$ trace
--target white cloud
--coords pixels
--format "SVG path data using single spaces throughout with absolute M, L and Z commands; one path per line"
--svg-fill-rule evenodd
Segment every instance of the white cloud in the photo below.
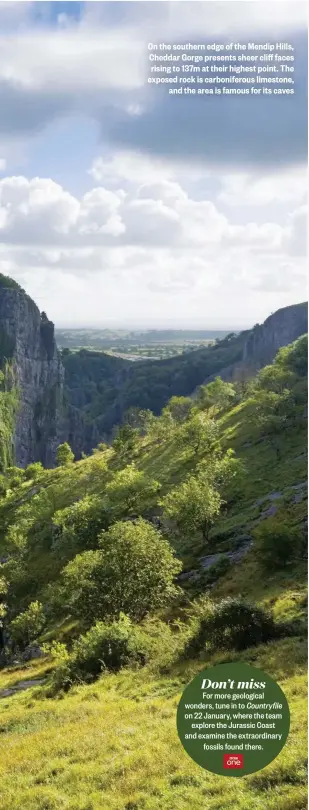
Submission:
M 164 41 L 172 36 L 201 36 L 201 31 L 206 30 L 211 35 L 220 35 L 234 32 L 241 33 L 251 30 L 255 32 L 275 29 L 283 32 L 288 29 L 307 25 L 307 6 L 305 2 L 274 0 L 268 2 L 257 0 L 247 0 L 243 2 L 236 0 L 211 0 L 195 0 L 194 4 L 191 0 L 170 0 L 151 4 L 144 2 L 138 2 L 129 7 L 122 24 L 125 25 L 125 20 L 131 20 L 148 34 L 149 41 L 156 41 L 154 37 L 159 37 Z M 103 3 L 86 3 L 85 13 L 82 24 L 85 29 L 107 22 L 108 10 Z
M 238 207 L 251 205 L 256 206 L 264 206 L 274 203 L 285 204 L 301 202 L 306 196 L 308 185 L 307 169 L 303 168 L 293 168 L 279 172 L 274 172 L 267 175 L 254 175 L 242 173 L 228 174 L 221 179 L 221 190 L 218 194 L 217 199 L 227 205 Z
M 294 221 L 288 220 L 286 227 L 271 221 L 259 223 L 250 220 L 249 212 L 246 224 L 231 223 L 210 199 L 194 199 L 178 182 L 167 180 L 138 185 L 131 183 L 129 190 L 120 189 L 112 190 L 98 185 L 78 199 L 52 180 L 41 178 L 28 179 L 21 176 L 4 178 L 0 182 L 0 219 L 1 237 L 4 242 L 15 244 L 45 245 L 57 248 L 77 249 L 84 247 L 141 245 L 154 249 L 173 246 L 178 249 L 211 250 L 216 246 L 225 249 L 235 246 L 239 248 L 247 247 L 252 250 L 280 251 L 285 241 L 295 242 L 298 233 Z
M 0 170 L 1 172 L 5 171 L 6 167 L 6 159 L 4 158 L 0 158 Z
M 120 180 L 130 182 L 136 184 L 142 184 L 155 183 L 161 180 L 165 182 L 173 177 L 177 168 L 173 167 L 169 162 L 154 158 L 137 151 L 132 152 L 126 151 L 120 151 L 114 155 L 107 158 L 99 157 L 95 159 L 88 173 L 98 182 L 106 184 L 118 184 Z
M 283 242 L 283 246 L 289 254 L 306 257 L 308 250 L 308 209 L 306 205 L 303 205 L 291 213 L 288 218 L 288 223 Z
M 80 207 L 78 201 L 70 194 L 62 189 L 61 186 L 49 179 L 35 178 L 29 181 L 22 177 L 7 177 L 0 181 L 0 194 L 1 236 L 9 241 L 17 241 L 21 243 L 30 241 L 39 242 L 47 235 L 53 235 L 54 239 L 63 238 L 70 230 L 77 219 Z
M 293 207 L 293 199 L 283 221 L 253 221 L 254 206 L 248 204 L 245 221 L 235 221 L 235 210 L 231 219 L 220 208 L 219 200 L 208 199 L 205 191 L 202 199 L 196 199 L 189 183 L 167 171 L 168 180 L 155 171 L 152 164 L 135 161 L 134 183 L 129 164 L 115 156 L 109 162 L 108 170 L 100 168 L 107 185 L 98 185 L 78 198 L 50 179 L 17 177 L 7 177 L 0 181 L 0 219 L 1 239 L 0 256 L 2 271 L 18 279 L 57 322 L 101 323 L 163 323 L 243 325 L 267 316 L 272 310 L 303 298 L 305 291 L 305 262 L 301 255 L 304 247 L 303 240 L 304 206 Z M 121 188 L 122 174 L 132 179 L 123 181 L 126 188 Z M 222 178 L 216 177 L 217 185 L 222 187 Z M 213 321 L 209 320 L 212 310 L 216 313 Z
M 25 91 L 36 93 L 45 89 L 48 95 L 74 93 L 83 101 L 87 101 L 87 92 L 93 94 L 104 89 L 114 90 L 119 89 L 127 90 L 142 87 L 144 80 L 145 60 L 147 56 L 144 43 L 136 40 L 136 32 L 115 33 L 112 37 L 108 31 L 87 30 L 85 33 L 81 28 L 72 28 L 63 30 L 41 30 L 37 32 L 13 34 L 4 37 L 0 35 L 0 79 L 15 88 L 19 88 Z

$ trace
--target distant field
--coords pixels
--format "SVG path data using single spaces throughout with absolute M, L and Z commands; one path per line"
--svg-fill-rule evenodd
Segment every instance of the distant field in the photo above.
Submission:
M 66 330 L 56 330 L 56 340 L 59 348 L 74 351 L 82 349 L 101 351 L 133 361 L 151 359 L 163 359 L 204 347 L 222 339 L 229 333 L 225 331 L 173 330 L 150 330 L 145 332 L 118 330 L 102 330 L 68 329 Z

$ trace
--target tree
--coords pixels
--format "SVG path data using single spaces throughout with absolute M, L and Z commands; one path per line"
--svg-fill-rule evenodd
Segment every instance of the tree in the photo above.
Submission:
M 143 436 L 147 434 L 151 428 L 156 419 L 156 418 L 150 409 L 140 409 L 136 407 L 132 407 L 126 411 L 123 417 L 124 424 L 129 424 L 132 428 L 137 430 L 139 435 Z
M 167 540 L 148 522 L 140 518 L 134 522 L 117 522 L 108 531 L 101 534 L 99 540 L 100 548 L 95 551 L 89 551 L 77 556 L 66 567 L 63 572 L 64 590 L 72 614 L 81 617 L 91 624 L 96 619 L 117 619 L 122 611 L 137 622 L 150 613 L 167 604 L 177 593 L 174 583 L 174 577 L 181 571 L 181 566 Z
M 193 533 L 200 531 L 205 542 L 208 541 L 210 529 L 219 513 L 222 504 L 222 500 L 218 491 L 206 480 L 202 477 L 189 476 L 187 480 L 178 486 L 162 499 L 161 504 L 163 506 L 164 516 L 174 522 L 178 531 L 187 537 L 191 537 Z
M 215 380 L 206 385 L 201 386 L 198 390 L 196 401 L 198 406 L 203 410 L 215 407 L 219 410 L 224 410 L 233 404 L 236 394 L 235 388 L 233 384 L 228 382 L 224 382 L 218 375 Z
M 188 417 L 194 406 L 193 400 L 189 397 L 179 396 L 173 396 L 169 401 L 164 409 L 163 408 L 162 414 L 166 414 L 171 416 L 173 420 L 177 423 L 181 423 L 185 422 Z
M 198 477 L 220 491 L 221 496 L 225 491 L 234 479 L 239 484 L 244 473 L 244 467 L 242 461 L 235 456 L 235 452 L 230 448 L 224 453 L 219 446 L 215 452 L 204 459 L 197 465 Z
M 255 386 L 256 390 L 260 390 L 268 392 L 272 392 L 278 394 L 284 394 L 287 390 L 292 388 L 296 381 L 296 374 L 284 365 L 276 362 L 271 365 L 264 367 L 258 374 L 255 380 Z
M 280 458 L 282 441 L 282 431 L 287 428 L 289 419 L 293 413 L 294 407 L 294 402 L 293 393 L 286 388 L 281 394 L 270 391 L 261 390 L 256 393 L 254 399 L 254 410 L 252 414 L 252 420 L 260 431 L 267 435 L 269 442 L 274 448 L 279 459 Z
M 306 333 L 291 344 L 280 349 L 276 357 L 275 362 L 278 365 L 283 365 L 293 372 L 297 374 L 298 377 L 307 377 L 308 373 L 308 335 Z
M 218 441 L 219 433 L 219 426 L 215 421 L 206 414 L 200 413 L 194 413 L 192 417 L 184 424 L 178 435 L 179 442 L 185 447 L 187 447 L 196 454 L 200 452 L 205 454 L 212 453 Z
M 106 484 L 105 491 L 107 508 L 118 517 L 125 515 L 136 514 L 141 513 L 153 500 L 160 487 L 159 482 L 149 478 L 144 472 L 137 469 L 134 462 L 115 474 L 111 480 Z
M 65 442 L 58 446 L 56 456 L 57 466 L 68 466 L 73 463 L 74 459 L 74 454 L 70 446 L 67 442 Z
M 122 455 L 126 454 L 131 453 L 135 450 L 139 437 L 139 431 L 135 428 L 134 428 L 129 424 L 122 424 L 117 430 L 115 437 L 113 441 L 113 448 L 116 453 Z
M 98 447 L 93 448 L 92 452 L 94 455 L 100 453 L 105 452 L 108 450 L 108 446 L 106 443 L 102 442 L 101 442 L 96 446 Z M 87 457 L 84 453 L 84 457 L 86 458 Z
M 109 516 L 103 502 L 102 498 L 95 496 L 87 496 L 68 507 L 57 512 L 53 517 L 53 522 L 54 530 L 53 551 L 59 559 L 69 560 L 77 553 L 84 550 L 97 547 L 97 539 L 102 529 L 107 529 L 109 525 Z
M 151 436 L 155 439 L 159 441 L 164 440 L 168 438 L 172 438 L 173 434 L 174 434 L 176 425 L 171 413 L 169 410 L 164 408 L 161 413 L 159 417 L 155 417 L 150 426 L 150 430 Z

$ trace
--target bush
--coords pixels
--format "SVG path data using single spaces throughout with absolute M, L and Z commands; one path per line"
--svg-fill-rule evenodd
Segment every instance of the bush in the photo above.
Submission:
M 37 462 L 28 465 L 24 472 L 24 478 L 27 480 L 35 480 L 40 476 L 43 471 L 44 473 L 44 468 L 41 462 Z
M 22 478 L 18 476 L 14 476 L 10 481 L 10 488 L 12 489 L 16 489 L 20 486 L 22 482 Z
M 36 640 L 43 628 L 45 623 L 45 617 L 42 604 L 36 600 L 35 602 L 31 602 L 27 610 L 20 614 L 10 622 L 10 632 L 13 642 L 23 647 Z
M 109 624 L 98 621 L 87 633 L 79 638 L 74 644 L 70 655 L 66 654 L 61 650 L 60 663 L 54 674 L 54 686 L 68 689 L 73 682 L 89 682 L 95 680 L 103 671 L 116 672 L 127 665 L 143 666 L 151 656 L 151 639 L 148 641 L 147 634 L 141 628 L 134 626 L 129 618 L 125 614 L 121 614 L 118 620 Z
M 193 656 L 207 647 L 219 649 L 233 649 L 241 651 L 249 647 L 264 643 L 278 635 L 279 631 L 272 618 L 265 610 L 240 598 L 228 598 L 218 602 L 214 602 L 209 599 L 202 602 L 200 611 L 197 615 L 197 624 L 195 628 L 195 632 L 188 645 L 186 651 L 186 656 Z
M 279 518 L 270 518 L 261 523 L 255 530 L 253 534 L 256 541 L 256 552 L 262 568 L 266 571 L 272 572 L 285 567 L 287 564 L 300 557 L 304 540 L 301 530 L 297 527 L 292 527 L 286 522 L 277 520 Z
M 12 466 L 7 468 L 6 473 L 8 484 L 8 488 L 12 489 L 16 489 L 22 484 L 24 477 L 24 470 L 16 466 Z

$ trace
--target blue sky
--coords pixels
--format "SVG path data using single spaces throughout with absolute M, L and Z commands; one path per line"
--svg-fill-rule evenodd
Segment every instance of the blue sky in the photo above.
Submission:
M 306 5 L 295 2 L 249 0 L 145 2 L 14 2 L 0 2 L 0 270 L 17 279 L 58 325 L 147 326 L 242 328 L 264 319 L 271 311 L 306 298 L 305 275 L 306 252 L 307 78 L 307 48 Z M 288 97 L 173 97 L 163 88 L 147 84 L 147 42 L 290 42 L 295 54 L 295 94 Z

